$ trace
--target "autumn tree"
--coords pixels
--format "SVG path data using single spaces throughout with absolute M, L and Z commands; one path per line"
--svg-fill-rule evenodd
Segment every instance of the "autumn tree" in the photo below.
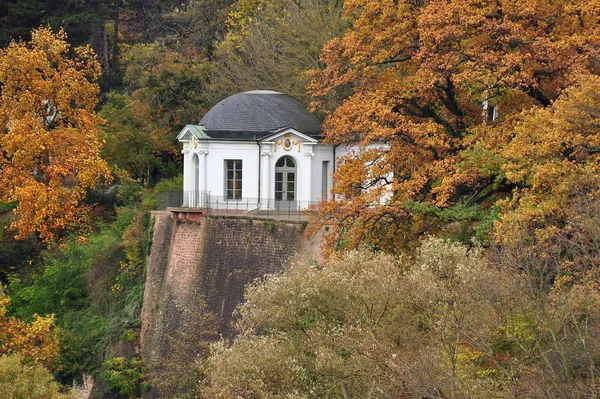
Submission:
M 312 72 L 311 90 L 315 108 L 326 112 L 324 127 L 327 140 L 334 144 L 359 142 L 365 149 L 349 156 L 336 172 L 332 199 L 321 206 L 317 221 L 332 225 L 329 244 L 353 248 L 363 241 L 387 250 L 409 246 L 415 236 L 445 228 L 472 228 L 472 221 L 490 227 L 496 200 L 511 195 L 512 188 L 523 183 L 510 179 L 503 170 L 504 151 L 521 112 L 548 107 L 565 89 L 598 73 L 598 15 L 600 11 L 597 2 L 579 1 L 575 2 L 538 0 L 526 3 L 517 1 L 432 1 L 428 2 L 349 0 L 344 3 L 345 15 L 354 22 L 343 36 L 332 40 L 325 46 L 321 59 L 327 66 Z M 535 148 L 527 146 L 528 156 L 535 154 Z
M 306 71 L 319 66 L 319 53 L 326 42 L 342 32 L 346 25 L 342 17 L 341 2 L 337 0 L 279 0 L 275 1 L 253 0 L 245 0 L 235 3 L 230 12 L 227 22 L 227 36 L 218 44 L 213 65 L 212 87 L 218 100 L 229 95 L 248 90 L 267 88 L 284 92 L 296 98 L 308 100 L 306 89 L 308 81 Z
M 13 225 L 18 229 L 18 235 L 22 238 L 35 231 L 39 232 L 42 240 L 52 241 L 62 232 L 84 228 L 88 223 L 88 208 L 81 204 L 86 189 L 110 177 L 108 166 L 99 156 L 101 144 L 98 139 L 98 126 L 102 121 L 95 110 L 99 88 L 95 82 L 100 73 L 100 68 L 90 47 L 80 47 L 73 49 L 67 44 L 64 30 L 55 35 L 49 28 L 42 28 L 32 32 L 31 42 L 12 42 L 6 49 L 0 50 L 0 135 L 0 171 L 0 201 L 9 202 L 18 201 L 15 211 L 20 217 Z M 75 57 L 69 57 L 72 50 Z
M 54 324 L 54 315 L 43 317 L 36 315 L 31 323 L 27 323 L 19 319 L 7 315 L 10 299 L 7 295 L 0 294 L 0 356 L 15 354 L 20 355 L 25 362 L 43 366 L 49 369 L 57 369 L 59 366 L 58 360 L 59 350 L 59 341 L 57 337 L 57 331 Z
M 571 283 L 589 280 L 589 274 L 594 273 L 600 264 L 597 254 L 596 232 L 594 226 L 598 221 L 595 214 L 600 202 L 599 157 L 600 129 L 600 76 L 585 76 L 576 84 L 564 91 L 554 103 L 547 107 L 537 107 L 515 118 L 514 128 L 507 144 L 496 151 L 505 159 L 500 171 L 506 175 L 506 179 L 516 185 L 510 197 L 498 203 L 503 211 L 496 225 L 498 241 L 503 245 L 505 251 L 519 251 L 531 261 L 539 262 L 538 272 L 545 271 L 547 279 L 568 279 Z

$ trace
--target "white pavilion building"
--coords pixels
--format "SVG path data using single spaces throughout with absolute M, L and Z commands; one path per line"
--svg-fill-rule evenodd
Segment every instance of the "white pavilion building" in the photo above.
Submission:
M 307 110 L 303 104 L 288 95 L 273 91 L 257 90 L 235 94 L 221 101 L 205 114 L 198 125 L 186 125 L 177 137 L 183 145 L 184 163 L 184 207 L 199 208 L 207 207 L 228 208 L 239 206 L 240 201 L 247 209 L 294 209 L 301 210 L 327 197 L 332 185 L 335 157 L 346 151 L 342 148 L 321 142 L 321 124 L 318 118 Z

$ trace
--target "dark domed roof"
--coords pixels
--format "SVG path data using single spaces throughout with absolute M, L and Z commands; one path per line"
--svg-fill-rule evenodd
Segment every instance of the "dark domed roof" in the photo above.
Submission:
M 205 127 L 207 133 L 210 137 L 235 138 L 249 138 L 260 133 L 265 134 L 279 128 L 292 128 L 309 136 L 321 133 L 321 127 L 319 119 L 307 110 L 304 104 L 285 94 L 273 91 L 263 90 L 257 90 L 239 93 L 226 98 L 209 110 L 200 121 L 199 124 Z

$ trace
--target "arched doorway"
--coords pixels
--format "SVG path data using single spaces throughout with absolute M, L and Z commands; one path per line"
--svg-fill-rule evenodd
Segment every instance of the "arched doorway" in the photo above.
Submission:
M 275 204 L 277 208 L 284 208 L 288 209 L 296 207 L 297 193 L 297 169 L 295 160 L 289 156 L 284 156 L 277 161 L 275 167 Z

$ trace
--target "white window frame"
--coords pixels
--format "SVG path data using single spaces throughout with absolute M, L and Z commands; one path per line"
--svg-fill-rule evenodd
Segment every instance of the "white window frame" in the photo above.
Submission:
M 225 190 L 224 195 L 227 200 L 238 200 L 242 199 L 243 167 L 243 161 L 240 159 L 224 159 L 225 179 Z

